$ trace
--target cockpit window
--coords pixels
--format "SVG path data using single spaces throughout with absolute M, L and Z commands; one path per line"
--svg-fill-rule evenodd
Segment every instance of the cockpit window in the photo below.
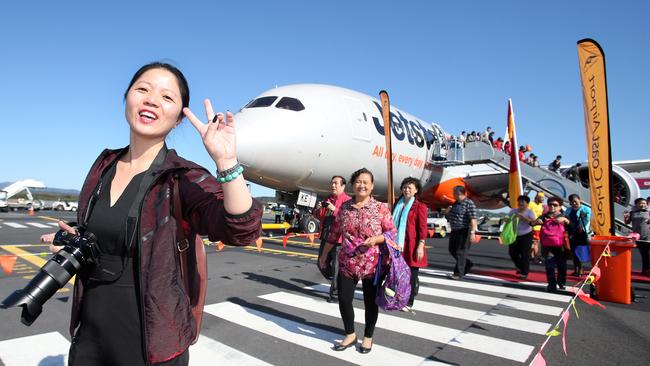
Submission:
M 268 96 L 266 97 L 261 97 L 256 99 L 252 101 L 243 108 L 253 108 L 268 107 L 272 105 L 277 98 L 276 96 Z
M 300 111 L 305 109 L 304 105 L 297 99 L 295 98 L 288 97 L 284 97 L 277 103 L 276 108 L 285 109 L 295 111 Z

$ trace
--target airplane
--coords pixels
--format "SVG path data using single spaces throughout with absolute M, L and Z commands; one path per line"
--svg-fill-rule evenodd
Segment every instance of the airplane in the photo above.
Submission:
M 237 146 L 239 162 L 246 167 L 244 175 L 247 180 L 276 190 L 276 199 L 300 209 L 301 214 L 300 229 L 305 232 L 316 232 L 318 223 L 309 213 L 319 198 L 330 194 L 329 183 L 332 176 L 337 175 L 348 177 L 355 170 L 364 167 L 373 172 L 375 183 L 374 196 L 385 201 L 387 197 L 387 175 L 385 142 L 381 104 L 379 100 L 359 92 L 336 86 L 321 84 L 294 84 L 267 90 L 256 97 L 235 114 L 238 137 Z M 393 183 L 398 187 L 403 178 L 410 176 L 420 178 L 423 188 L 419 198 L 433 210 L 447 207 L 454 202 L 452 191 L 456 185 L 463 185 L 479 208 L 494 209 L 504 207 L 508 183 L 508 170 L 491 163 L 455 161 L 454 156 L 460 145 L 451 143 L 450 136 L 438 123 L 431 123 L 391 106 L 393 165 Z M 637 181 L 625 169 L 614 166 L 615 183 L 622 187 L 623 206 L 627 207 L 641 193 Z M 650 171 L 650 160 L 627 162 L 636 171 Z M 565 186 L 556 195 L 568 195 Z M 585 167 L 578 175 L 589 176 Z M 550 174 L 556 174 L 544 169 L 534 168 Z M 475 143 L 490 146 L 481 142 Z

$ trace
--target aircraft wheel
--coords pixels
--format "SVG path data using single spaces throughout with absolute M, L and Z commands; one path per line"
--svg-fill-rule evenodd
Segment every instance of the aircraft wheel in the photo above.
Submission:
M 301 221 L 300 225 L 300 229 L 303 233 L 312 234 L 317 232 L 319 228 L 318 222 L 313 217 L 309 216 L 307 216 Z

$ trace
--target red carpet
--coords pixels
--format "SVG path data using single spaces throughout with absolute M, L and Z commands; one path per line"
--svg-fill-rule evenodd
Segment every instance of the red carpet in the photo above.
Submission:
M 535 282 L 546 283 L 546 273 L 541 271 L 531 271 L 526 280 L 520 280 L 514 270 L 497 270 L 477 269 L 472 271 L 472 273 L 499 278 L 500 279 L 513 282 Z M 639 282 L 650 283 L 650 277 L 644 276 L 639 272 L 632 272 L 632 282 Z M 585 277 L 579 278 L 580 277 L 570 276 L 570 270 L 566 280 L 570 284 L 574 284 L 579 282 Z

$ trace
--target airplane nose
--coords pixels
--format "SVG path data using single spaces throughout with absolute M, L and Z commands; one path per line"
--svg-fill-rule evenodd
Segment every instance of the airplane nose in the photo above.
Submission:
M 256 160 L 256 154 L 259 150 L 259 146 L 261 135 L 256 125 L 255 121 L 244 113 L 240 112 L 235 115 L 235 126 L 237 137 L 237 154 L 238 160 L 241 164 L 250 169 Z

